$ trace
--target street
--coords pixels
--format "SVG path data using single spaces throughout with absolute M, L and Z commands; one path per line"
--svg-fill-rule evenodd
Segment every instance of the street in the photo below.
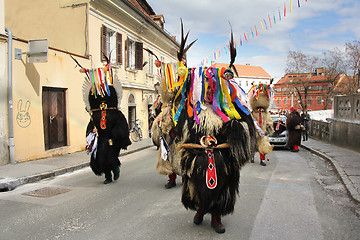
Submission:
M 302 149 L 297 153 L 279 149 L 270 154 L 266 167 L 260 166 L 258 153 L 255 157 L 255 163 L 249 163 L 241 170 L 240 191 L 233 215 L 223 216 L 223 222 L 227 231 L 223 234 L 217 234 L 210 226 L 210 216 L 206 215 L 202 224 L 198 226 L 192 223 L 195 212 L 186 210 L 181 203 L 181 178 L 177 177 L 177 187 L 167 190 L 163 187 L 167 181 L 167 176 L 158 175 L 155 168 L 157 153 L 155 147 L 121 157 L 122 164 L 120 178 L 117 182 L 105 185 L 102 183 L 105 178 L 96 176 L 87 168 L 36 183 L 23 185 L 12 191 L 0 193 L 0 206 L 1 218 L 0 239 L 208 239 L 357 239 L 360 234 L 359 206 L 351 201 L 334 171 L 329 163 Z M 48 189 L 42 197 L 36 195 L 38 189 Z

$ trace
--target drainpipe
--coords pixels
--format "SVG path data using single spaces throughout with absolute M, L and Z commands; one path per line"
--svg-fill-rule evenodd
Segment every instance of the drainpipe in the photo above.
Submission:
M 11 164 L 15 164 L 15 158 L 14 143 L 14 139 L 13 118 L 13 110 L 12 81 L 12 40 L 13 38 L 11 30 L 9 28 L 5 28 L 5 30 L 8 34 L 8 116 L 9 136 L 9 150 L 10 162 Z

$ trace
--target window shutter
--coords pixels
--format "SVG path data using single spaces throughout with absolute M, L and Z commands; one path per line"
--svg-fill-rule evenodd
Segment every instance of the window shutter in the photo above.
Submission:
M 129 68 L 130 68 L 130 60 L 129 55 L 130 57 L 129 50 L 130 52 L 129 45 L 129 38 L 127 37 L 125 44 L 126 58 L 126 62 L 125 60 L 126 64 L 126 67 Z
M 138 70 L 143 70 L 143 43 L 139 42 L 136 42 L 135 45 L 135 68 Z
M 101 58 L 100 57 L 101 61 L 106 61 L 106 58 L 105 57 L 107 53 L 107 28 L 103 25 L 102 24 L 101 31 L 101 50 L 100 54 Z
M 117 33 L 116 36 L 116 53 L 117 51 L 116 62 L 117 64 L 122 65 L 122 35 L 119 33 Z

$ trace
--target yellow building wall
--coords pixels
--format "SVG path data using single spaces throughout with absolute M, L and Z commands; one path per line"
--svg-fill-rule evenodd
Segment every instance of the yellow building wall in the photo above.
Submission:
M 5 0 L 5 19 L 6 27 L 10 28 L 14 36 L 20 38 L 27 40 L 34 39 L 48 39 L 51 46 L 55 48 L 82 55 L 86 55 L 87 51 L 86 32 L 87 10 L 87 4 L 88 0 L 81 1 L 77 0 L 73 1 L 63 0 Z
M 89 117 L 85 109 L 82 97 L 82 85 L 84 78 L 83 74 L 79 73 L 78 68 L 74 68 L 76 65 L 69 55 L 52 50 L 49 50 L 48 63 L 27 63 L 26 56 L 22 56 L 22 60 L 13 60 L 13 103 L 14 131 L 15 161 L 19 162 L 68 153 L 81 150 L 85 148 L 85 132 Z M 67 142 L 67 146 L 49 150 L 45 150 L 43 121 L 42 102 L 42 86 L 49 87 L 66 88 L 66 94 Z M 13 41 L 14 48 L 20 48 L 24 52 L 27 48 L 27 44 L 21 42 Z M 31 119 L 24 122 L 20 121 L 18 117 L 28 113 Z
M 20 162 L 78 151 L 85 148 L 85 132 L 89 119 L 82 97 L 82 86 L 85 75 L 79 72 L 79 69 L 69 55 L 58 50 L 66 51 L 80 55 L 75 57 L 83 67 L 88 68 L 102 67 L 104 63 L 100 61 L 100 30 L 104 20 L 88 13 L 90 6 L 87 0 L 5 0 L 6 26 L 12 30 L 14 36 L 26 40 L 44 38 L 49 40 L 48 63 L 27 63 L 25 54 L 21 60 L 13 60 L 13 100 L 15 161 Z M 125 40 L 129 34 L 136 41 L 143 42 L 144 46 L 153 50 L 157 55 L 165 58 L 165 62 L 174 62 L 176 54 L 175 46 L 165 48 L 154 42 L 152 38 L 147 39 L 146 34 L 139 35 L 136 29 L 128 28 L 129 23 L 123 20 L 126 16 L 113 16 L 107 12 L 106 20 L 111 18 L 113 30 L 122 34 L 123 44 L 123 66 L 113 66 L 114 75 L 123 85 L 123 94 L 121 104 L 121 110 L 127 119 L 129 115 L 129 96 L 133 95 L 135 99 L 136 111 L 136 119 L 140 119 L 140 125 L 143 131 L 143 137 L 148 138 L 148 103 L 146 94 L 152 91 L 148 88 L 153 88 L 153 84 L 159 81 L 156 67 L 154 67 L 154 78 L 148 78 L 146 65 L 143 71 L 131 72 L 126 70 L 126 64 Z M 66 110 L 67 146 L 49 150 L 45 150 L 42 105 L 42 87 L 66 88 Z M 13 40 L 13 48 L 19 48 L 25 53 L 28 49 L 28 45 L 23 41 Z M 27 112 L 31 118 L 26 122 L 19 122 L 17 116 Z M 147 61 L 147 52 L 143 52 L 143 60 Z M 89 56 L 88 59 L 79 56 Z M 115 26 L 117 21 L 120 27 Z
M 129 121 L 128 100 L 130 94 L 133 94 L 135 98 L 136 110 L 136 119 L 140 119 L 139 123 L 142 129 L 144 138 L 148 138 L 148 104 L 145 98 L 143 102 L 143 90 L 134 88 L 123 87 L 123 94 L 121 104 L 121 110 L 128 121 Z M 125 63 L 126 59 L 124 56 L 126 55 L 125 48 L 125 40 L 128 36 L 127 33 L 116 27 L 112 27 L 111 29 L 121 34 L 122 34 L 123 44 L 123 64 L 119 66 L 113 66 L 113 71 L 115 78 L 119 79 L 122 85 L 131 85 L 139 87 L 149 87 L 146 83 L 146 71 L 142 70 L 136 72 L 130 72 L 126 70 L 126 65 Z M 100 50 L 99 46 L 101 45 L 100 40 L 100 31 L 101 27 L 104 23 L 104 21 L 94 16 L 90 15 L 89 18 L 89 52 L 92 57 L 92 61 L 93 67 L 99 67 L 105 65 L 100 60 Z M 144 62 L 146 59 L 146 53 L 144 50 Z M 140 42 L 142 40 L 134 38 Z M 137 33 L 133 33 L 134 35 Z

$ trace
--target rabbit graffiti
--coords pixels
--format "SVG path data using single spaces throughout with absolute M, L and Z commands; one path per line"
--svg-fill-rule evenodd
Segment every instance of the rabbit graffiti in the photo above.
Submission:
M 25 108 L 22 108 L 22 100 L 20 99 L 17 106 L 18 107 L 18 111 L 16 119 L 18 124 L 20 127 L 25 128 L 29 126 L 31 122 L 31 118 L 29 112 L 30 105 L 30 101 L 27 101 L 25 105 Z

